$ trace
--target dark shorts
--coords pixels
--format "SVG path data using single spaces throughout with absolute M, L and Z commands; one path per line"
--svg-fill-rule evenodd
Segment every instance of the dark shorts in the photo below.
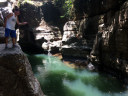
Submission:
M 5 37 L 7 37 L 11 36 L 12 38 L 16 38 L 16 31 L 15 30 L 11 30 L 7 28 L 5 28 Z

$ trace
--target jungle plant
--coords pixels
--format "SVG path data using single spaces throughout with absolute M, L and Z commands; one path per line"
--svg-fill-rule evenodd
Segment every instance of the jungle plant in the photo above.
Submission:
M 71 13 L 73 6 L 73 4 L 74 0 L 54 0 L 54 5 L 58 7 L 61 7 L 63 9 L 64 13 L 61 17 L 62 18 L 67 17 L 65 18 L 70 18 L 71 17 Z

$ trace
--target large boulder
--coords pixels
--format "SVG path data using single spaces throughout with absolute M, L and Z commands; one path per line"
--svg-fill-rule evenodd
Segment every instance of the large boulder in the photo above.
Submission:
M 34 77 L 31 66 L 27 58 L 23 52 L 18 44 L 16 48 L 11 48 L 12 45 L 11 44 L 7 45 L 10 47 L 8 49 L 4 49 L 5 44 L 0 44 L 0 95 L 3 96 L 43 96 L 43 93 L 40 87 L 40 85 L 36 78 Z

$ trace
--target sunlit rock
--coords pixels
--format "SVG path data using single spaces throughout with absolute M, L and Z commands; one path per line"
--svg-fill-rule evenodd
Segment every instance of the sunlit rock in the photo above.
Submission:
M 79 58 L 83 59 L 83 58 L 85 59 L 87 54 L 88 56 L 89 54 L 91 49 L 92 48 L 88 46 L 87 43 L 86 39 L 82 38 L 83 37 L 78 37 L 79 32 L 78 29 L 79 31 L 78 27 L 79 28 L 77 23 L 80 21 L 76 22 L 78 21 L 74 22 L 76 21 L 70 21 L 66 23 L 65 23 L 64 27 L 63 31 L 64 30 L 62 41 L 62 51 L 61 51 L 64 58 L 67 58 L 65 57 L 70 58 L 68 57 L 73 58 Z
M 75 21 L 70 21 L 66 22 L 66 24 L 64 26 L 63 30 L 66 31 L 76 31 L 77 30 L 77 26 Z

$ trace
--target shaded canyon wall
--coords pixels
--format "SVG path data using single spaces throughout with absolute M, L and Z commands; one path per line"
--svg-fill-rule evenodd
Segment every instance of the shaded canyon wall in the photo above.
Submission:
M 86 24 L 83 26 L 86 26 L 85 30 L 83 31 L 82 32 L 84 38 L 86 38 L 86 35 L 84 34 L 94 34 L 96 37 L 94 39 L 93 49 L 91 53 L 91 57 L 92 61 L 100 65 L 101 67 L 101 69 L 121 77 L 127 77 L 128 75 L 128 60 L 127 62 L 128 54 L 128 32 L 127 28 L 128 22 L 127 23 L 128 9 L 128 1 L 126 0 L 83 0 L 75 0 L 74 5 L 75 10 L 75 14 L 76 20 L 80 20 L 84 17 L 86 20 Z

